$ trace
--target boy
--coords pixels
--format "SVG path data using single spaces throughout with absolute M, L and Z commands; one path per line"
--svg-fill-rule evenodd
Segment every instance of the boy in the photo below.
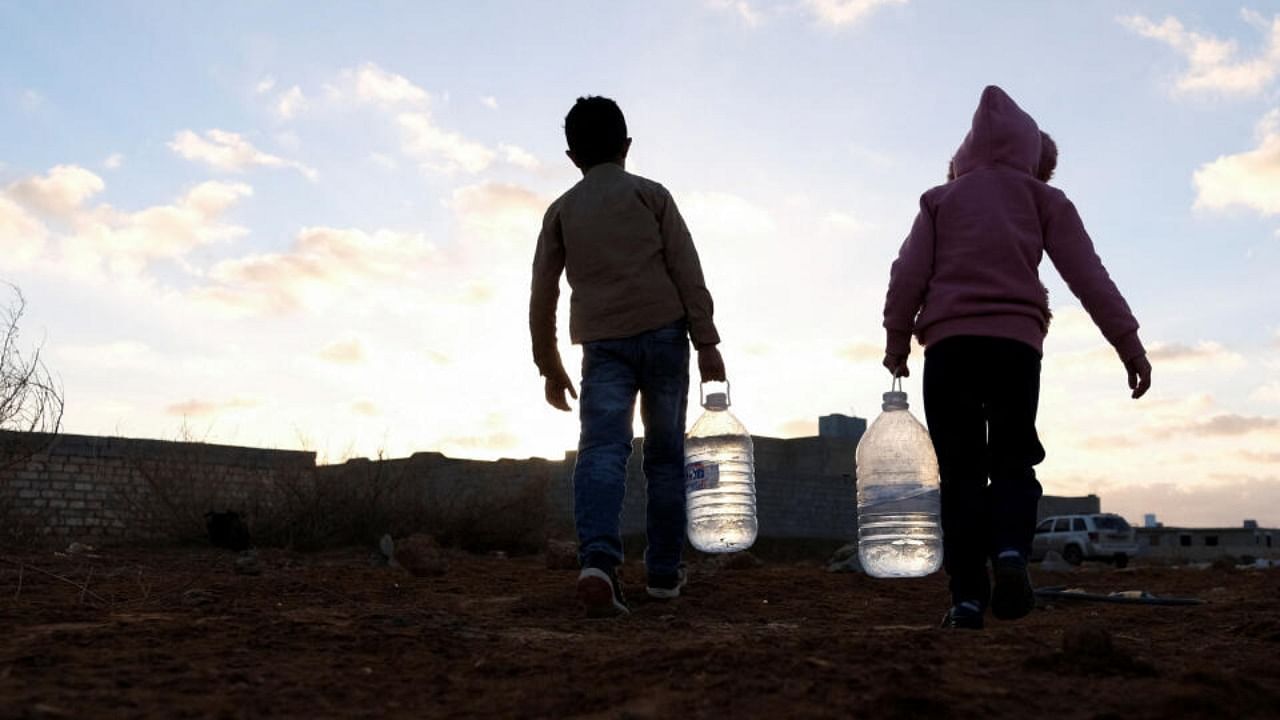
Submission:
M 952 161 L 953 180 L 922 195 L 916 221 L 893 266 L 883 315 L 887 338 L 884 365 L 896 376 L 905 376 L 912 332 L 926 349 L 923 389 L 926 416 L 940 466 L 944 562 L 953 601 L 943 627 L 981 629 L 988 604 L 996 618 L 1015 619 L 1028 614 L 1035 604 L 1027 567 L 1041 489 L 1033 468 L 1045 457 L 1035 429 L 1042 345 L 1050 319 L 1047 293 L 1036 272 L 1045 251 L 1125 365 L 1133 398 L 1140 398 L 1150 386 L 1151 368 L 1137 332 L 1139 325 L 1100 261 L 1071 201 L 1060 191 L 1045 184 L 1057 162 L 1056 147 L 1002 90 L 992 85 L 984 90 L 969 132 Z M 994 571 L 995 587 L 989 586 L 988 559 Z
M 545 379 L 545 400 L 559 410 L 570 411 L 565 394 L 578 398 L 556 347 L 556 307 L 562 270 L 570 283 L 570 338 L 583 346 L 581 432 L 574 474 L 574 506 L 581 568 L 576 593 L 591 617 L 627 614 L 628 610 L 615 569 L 623 560 L 620 521 L 635 402 L 639 393 L 645 434 L 643 467 L 647 482 L 647 593 L 658 599 L 677 598 L 685 578 L 680 562 L 686 525 L 683 454 L 688 385 L 689 337 L 697 348 L 702 382 L 726 380 L 711 301 L 693 242 L 670 193 L 659 184 L 624 171 L 631 142 L 621 110 L 607 97 L 580 97 L 564 120 L 569 159 L 581 170 L 584 178 L 549 206 L 544 219 L 533 262 L 530 320 L 534 360 Z

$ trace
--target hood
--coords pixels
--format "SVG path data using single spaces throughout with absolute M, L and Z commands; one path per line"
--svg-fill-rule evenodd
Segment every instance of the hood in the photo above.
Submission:
M 993 85 L 985 88 L 973 117 L 972 126 L 953 158 L 954 168 L 957 177 L 983 165 L 1000 164 L 1034 175 L 1039 162 L 1040 148 L 1040 131 L 1034 119 L 1024 111 L 999 87 Z

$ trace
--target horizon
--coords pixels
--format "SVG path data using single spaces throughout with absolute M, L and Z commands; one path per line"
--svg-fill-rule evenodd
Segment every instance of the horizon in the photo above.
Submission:
M 713 297 L 737 414 L 755 435 L 784 438 L 817 435 L 817 417 L 835 412 L 873 420 L 887 383 L 879 318 L 890 268 L 923 191 L 942 182 L 984 85 L 999 84 L 1055 138 L 1062 152 L 1054 181 L 1077 205 L 1098 252 L 1137 316 L 1155 373 L 1151 393 L 1130 401 L 1122 365 L 1046 258 L 1040 269 L 1055 311 L 1045 348 L 1039 427 L 1048 458 L 1036 469 L 1048 495 L 1100 495 L 1106 512 L 1188 526 L 1280 525 L 1280 318 L 1274 287 L 1280 252 L 1280 15 L 1257 4 L 1228 9 L 1191 2 L 1082 2 L 1067 7 L 901 0 L 665 0 L 641 8 L 475 3 L 457 7 L 249 5 L 208 9 L 129 2 L 87 8 L 64 3 L 0 6 L 0 130 L 9 141 L 0 153 L 0 277 L 24 293 L 23 348 L 38 347 L 66 390 L 65 431 L 311 450 L 326 458 L 441 452 L 454 458 L 547 457 L 577 444 L 577 417 L 545 406 L 526 328 L 530 261 L 543 210 L 580 176 L 563 154 L 562 119 L 576 96 L 601 93 L 619 101 L 635 141 L 627 169 L 666 184 L 689 223 Z M 560 299 L 560 348 L 576 386 L 579 349 L 567 343 L 567 298 Z M 914 347 L 906 386 L 920 420 L 920 348 Z M 954 37 L 991 38 L 978 50 L 954 49 Z

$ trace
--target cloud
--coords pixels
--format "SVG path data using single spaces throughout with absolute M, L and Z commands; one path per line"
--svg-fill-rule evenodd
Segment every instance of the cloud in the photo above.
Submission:
M 1280 214 L 1280 107 L 1269 112 L 1257 126 L 1258 145 L 1255 149 L 1238 154 L 1222 156 L 1202 166 L 1194 173 L 1193 181 L 1197 191 L 1195 208 L 1221 210 L 1238 205 L 1253 209 L 1265 215 Z
M 1213 368 L 1218 370 L 1243 367 L 1246 363 L 1244 356 L 1227 349 L 1219 343 L 1210 341 L 1203 341 L 1193 345 L 1178 343 L 1153 343 L 1148 349 L 1148 357 L 1154 365 L 1162 370 L 1166 368 L 1183 369 Z
M 481 104 L 492 110 L 496 110 L 500 107 L 495 96 L 484 96 L 480 98 Z
M 31 215 L 18 204 L 0 194 L 0 253 L 5 259 L 6 265 L 21 266 L 32 262 L 42 254 L 48 234 L 47 228 L 36 218 Z
M 307 107 L 308 102 L 300 87 L 296 85 L 281 94 L 277 99 L 275 109 L 277 116 L 283 120 L 290 120 Z
M 385 107 L 408 105 L 425 105 L 430 97 L 426 91 L 401 75 L 384 70 L 373 62 L 367 62 L 357 68 L 346 69 L 341 72 L 335 82 L 327 86 L 330 96 L 336 99 L 381 105 Z
M 490 166 L 496 155 L 495 151 L 478 142 L 470 140 L 455 132 L 443 130 L 435 124 L 431 114 L 426 112 L 406 112 L 398 115 L 395 120 L 402 133 L 402 151 L 419 162 L 424 168 L 438 172 L 451 173 L 460 170 L 470 174 L 481 172 Z
M 510 164 L 528 170 L 537 170 L 541 165 L 540 161 L 532 154 L 520 147 L 508 144 L 499 144 L 498 149 L 503 155 L 505 161 Z
M 265 76 L 257 82 L 253 91 L 257 94 L 265 94 L 271 91 L 275 87 L 276 81 L 274 77 L 270 76 Z
M 34 210 L 49 217 L 64 219 L 81 206 L 86 200 L 102 191 L 105 187 L 104 180 L 90 171 L 76 165 L 60 165 L 53 167 L 45 176 L 35 176 L 14 182 L 4 189 L 4 194 Z
M 234 398 L 226 401 L 216 401 L 193 399 L 169 405 L 165 408 L 165 412 L 170 415 L 186 417 L 193 417 L 215 415 L 222 412 L 251 408 L 262 404 L 257 400 L 242 398 Z
M 718 11 L 734 13 L 746 26 L 754 28 L 760 26 L 763 21 L 763 15 L 747 0 L 707 0 L 707 5 L 713 9 Z
M 805 419 L 795 419 L 784 422 L 779 428 L 781 436 L 785 438 L 798 437 L 812 437 L 818 435 L 818 424 L 816 419 L 807 418 Z
M 767 209 L 760 207 L 741 197 L 730 193 L 715 191 L 696 191 L 686 195 L 680 206 L 692 232 L 697 237 L 704 233 L 734 237 L 757 235 L 769 236 L 776 231 L 777 225 L 772 214 Z
M 95 270 L 105 265 L 116 273 L 136 275 L 149 261 L 161 258 L 178 259 L 195 247 L 243 235 L 245 229 L 224 222 L 223 216 L 240 200 L 253 192 L 246 184 L 211 181 L 196 185 L 170 204 L 153 206 L 134 212 L 122 211 L 106 203 L 88 208 L 86 201 L 106 188 L 102 178 L 79 166 L 55 166 L 46 175 L 29 177 L 15 182 L 0 191 L 0 240 L 9 252 L 28 261 L 43 258 L 60 270 Z M 55 235 L 32 215 L 41 215 L 56 221 L 59 230 Z M 47 253 L 50 239 L 56 240 L 57 254 Z
M 137 341 L 123 340 L 99 344 L 60 344 L 54 347 L 55 357 L 59 367 L 74 365 L 92 369 L 94 371 L 120 371 L 155 372 L 164 365 L 164 359 L 148 345 Z
M 1280 465 L 1280 452 L 1270 451 L 1263 451 L 1243 450 L 1240 455 L 1245 459 L 1251 462 L 1266 464 L 1276 463 Z
M 336 341 L 323 348 L 318 354 L 320 358 L 333 363 L 347 365 L 356 365 L 365 361 L 365 353 L 362 343 L 357 339 L 342 341 Z
M 907 0 L 804 0 L 804 6 L 811 13 L 823 24 L 837 28 L 851 26 L 868 17 L 882 7 L 906 4 Z
M 383 153 L 375 153 L 370 153 L 369 158 L 373 163 L 386 170 L 395 170 L 398 166 L 396 159 Z
M 1167 526 L 1212 527 L 1239 527 L 1243 519 L 1257 519 L 1263 526 L 1272 527 L 1280 523 L 1280 476 L 1266 477 L 1236 474 L 1216 476 L 1212 484 L 1194 485 L 1171 482 L 1142 484 L 1127 482 L 1109 483 L 1098 488 L 1106 511 L 1120 513 L 1134 522 L 1145 513 L 1162 508 L 1159 519 Z
M 303 309 L 319 309 L 356 292 L 368 294 L 371 289 L 408 283 L 429 261 L 435 250 L 421 235 L 382 230 L 369 233 L 361 230 L 317 227 L 302 229 L 288 252 L 259 254 L 217 263 L 207 274 L 212 283 L 195 290 L 196 297 L 241 312 L 287 313 Z
M 120 153 L 113 153 L 106 158 L 103 163 L 104 168 L 110 170 L 118 169 L 123 166 L 124 159 L 124 155 Z
M 1165 434 L 1175 433 L 1190 434 L 1201 436 L 1220 436 L 1233 437 L 1253 433 L 1280 429 L 1280 418 L 1253 416 L 1247 416 L 1236 414 L 1221 414 L 1204 421 L 1189 424 L 1167 430 Z
M 1175 90 L 1182 93 L 1212 92 L 1227 95 L 1252 96 L 1263 92 L 1280 71 L 1280 14 L 1269 23 L 1259 15 L 1245 10 L 1243 17 L 1255 26 L 1260 25 L 1267 34 L 1264 47 L 1255 57 L 1241 58 L 1238 44 L 1233 40 L 1226 40 L 1188 30 L 1177 18 L 1170 16 L 1158 24 L 1141 15 L 1117 18 L 1121 24 L 1142 36 L 1163 42 L 1185 57 L 1187 68 L 1175 81 Z
M 490 453 L 508 451 L 520 446 L 520 438 L 510 430 L 504 416 L 492 412 L 485 419 L 481 427 L 471 433 L 446 436 L 440 443 L 440 449 L 447 454 L 454 452 L 465 453 L 479 451 Z
M 532 241 L 541 225 L 542 216 L 548 204 L 545 198 L 521 186 L 505 183 L 487 182 L 459 188 L 453 192 L 449 205 L 458 216 L 464 239 L 483 242 L 488 249 L 500 248 L 512 251 L 521 246 L 527 247 L 532 258 Z
M 168 145 L 175 152 L 186 159 L 203 163 L 220 171 L 240 173 L 254 167 L 285 168 L 295 169 L 313 182 L 318 175 L 315 170 L 299 162 L 284 159 L 259 150 L 237 133 L 211 128 L 203 137 L 190 130 L 179 131 Z
M 841 347 L 838 353 L 840 357 L 855 363 L 880 363 L 884 357 L 884 345 L 862 341 Z
M 1266 383 L 1255 389 L 1250 395 L 1251 399 L 1262 402 L 1266 402 L 1280 404 L 1280 381 L 1273 380 Z
M 20 103 L 23 109 L 29 112 L 34 112 L 44 107 L 47 101 L 45 97 L 40 93 L 33 89 L 28 89 L 23 90 L 20 96 Z
M 222 217 L 242 199 L 252 195 L 252 188 L 246 184 L 207 181 L 192 188 L 169 205 L 154 206 L 135 212 L 122 212 L 106 204 L 78 214 L 72 220 L 73 232 L 62 238 L 63 259 L 77 268 L 94 268 L 104 263 L 116 274 L 137 275 L 152 259 L 180 259 L 195 248 L 241 236 L 247 232 L 244 228 L 224 222 Z
M 365 400 L 353 402 L 351 408 L 352 412 L 364 416 L 371 417 L 381 415 L 381 411 L 375 403 Z

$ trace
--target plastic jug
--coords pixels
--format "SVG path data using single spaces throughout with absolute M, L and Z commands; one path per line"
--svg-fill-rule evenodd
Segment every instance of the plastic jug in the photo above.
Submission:
M 865 572 L 874 577 L 921 577 L 937 571 L 942 564 L 942 534 L 940 524 L 940 485 L 936 455 L 928 432 L 908 410 L 907 394 L 900 389 L 901 381 L 896 377 L 890 391 L 883 394 L 882 413 L 865 432 L 856 449 L 859 560 Z
M 685 440 L 685 483 L 687 506 L 687 530 L 690 543 L 698 550 L 710 553 L 724 553 L 745 550 L 754 543 L 758 530 L 755 506 L 753 444 L 749 432 L 729 411 L 729 385 L 725 383 L 725 392 L 704 393 L 705 388 L 700 389 L 701 404 L 705 411 L 693 425 Z

